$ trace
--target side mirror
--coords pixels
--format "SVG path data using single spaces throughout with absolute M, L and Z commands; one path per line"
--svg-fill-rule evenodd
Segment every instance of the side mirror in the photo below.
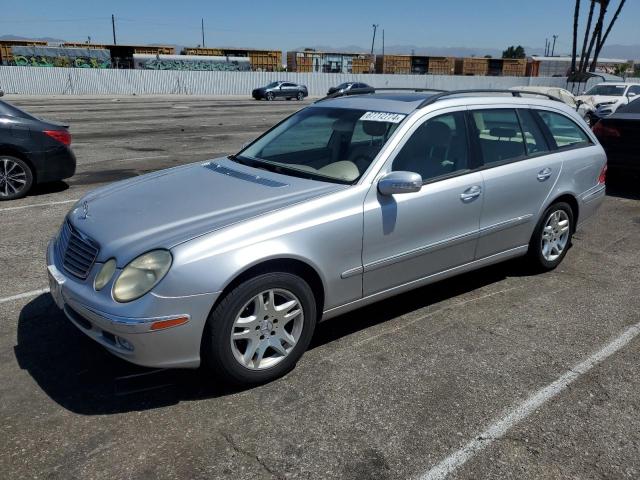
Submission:
M 378 189 L 379 193 L 386 196 L 390 196 L 396 194 L 412 193 L 420 191 L 422 187 L 422 178 L 420 174 L 412 172 L 402 171 L 395 171 L 387 174 L 378 181 Z

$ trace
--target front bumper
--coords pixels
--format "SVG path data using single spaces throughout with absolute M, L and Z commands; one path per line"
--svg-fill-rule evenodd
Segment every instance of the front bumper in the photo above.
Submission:
M 160 297 L 151 292 L 137 300 L 126 304 L 119 304 L 110 298 L 111 283 L 100 292 L 93 290 L 93 279 L 103 264 L 95 264 L 87 279 L 83 281 L 66 274 L 56 253 L 53 239 L 46 250 L 51 293 L 58 306 L 62 309 L 69 320 L 80 330 L 115 355 L 138 365 L 160 368 L 197 368 L 200 364 L 200 346 L 205 323 L 219 293 L 210 293 L 185 297 Z M 187 316 L 189 321 L 181 325 L 161 330 L 150 330 L 153 322 Z

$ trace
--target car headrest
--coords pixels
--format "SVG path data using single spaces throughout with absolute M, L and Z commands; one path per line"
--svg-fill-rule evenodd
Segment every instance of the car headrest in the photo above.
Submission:
M 376 137 L 383 136 L 386 132 L 388 124 L 386 122 L 368 121 L 363 121 L 363 124 L 362 124 L 364 132 L 368 135 Z
M 448 146 L 450 142 L 452 134 L 450 127 L 445 123 L 441 121 L 431 121 L 426 124 L 424 132 L 424 138 L 429 144 L 437 146 L 439 145 L 444 146 Z
M 333 131 L 344 133 L 351 133 L 354 128 L 354 122 L 349 120 L 343 119 L 342 118 L 335 121 L 332 126 Z
M 489 132 L 492 137 L 505 138 L 513 138 L 517 136 L 517 133 L 515 129 L 506 128 L 502 127 L 493 127 L 495 128 L 491 128 Z

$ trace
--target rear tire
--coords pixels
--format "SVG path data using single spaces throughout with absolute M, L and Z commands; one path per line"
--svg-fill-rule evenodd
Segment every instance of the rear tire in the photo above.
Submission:
M 32 187 L 34 178 L 33 173 L 30 167 L 26 162 L 19 158 L 7 155 L 0 154 L 0 201 L 5 200 L 12 200 L 24 197 Z
M 556 202 L 546 209 L 535 229 L 530 242 L 528 252 L 529 261 L 532 267 L 538 271 L 547 271 L 555 269 L 562 261 L 571 245 L 571 241 L 574 228 L 574 214 L 570 205 L 564 202 Z
M 315 298 L 309 285 L 301 278 L 289 273 L 277 272 L 261 274 L 237 286 L 223 298 L 210 314 L 204 332 L 201 352 L 204 364 L 213 370 L 216 375 L 229 383 L 246 386 L 269 382 L 287 373 L 293 368 L 308 346 L 315 328 L 317 314 Z

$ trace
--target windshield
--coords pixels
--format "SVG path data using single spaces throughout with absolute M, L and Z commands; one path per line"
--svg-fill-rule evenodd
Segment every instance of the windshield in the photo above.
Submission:
M 233 158 L 237 161 L 247 163 L 257 167 L 268 168 L 282 173 L 340 183 L 353 183 L 359 179 L 406 115 L 386 112 L 370 112 L 363 110 L 336 108 L 311 107 L 296 113 L 268 132 Z
M 595 95 L 604 96 L 621 96 L 624 94 L 626 87 L 625 85 L 596 85 L 587 92 L 586 95 L 595 96 Z
M 274 88 L 278 86 L 279 84 L 279 82 L 273 82 L 269 84 L 264 88 Z

